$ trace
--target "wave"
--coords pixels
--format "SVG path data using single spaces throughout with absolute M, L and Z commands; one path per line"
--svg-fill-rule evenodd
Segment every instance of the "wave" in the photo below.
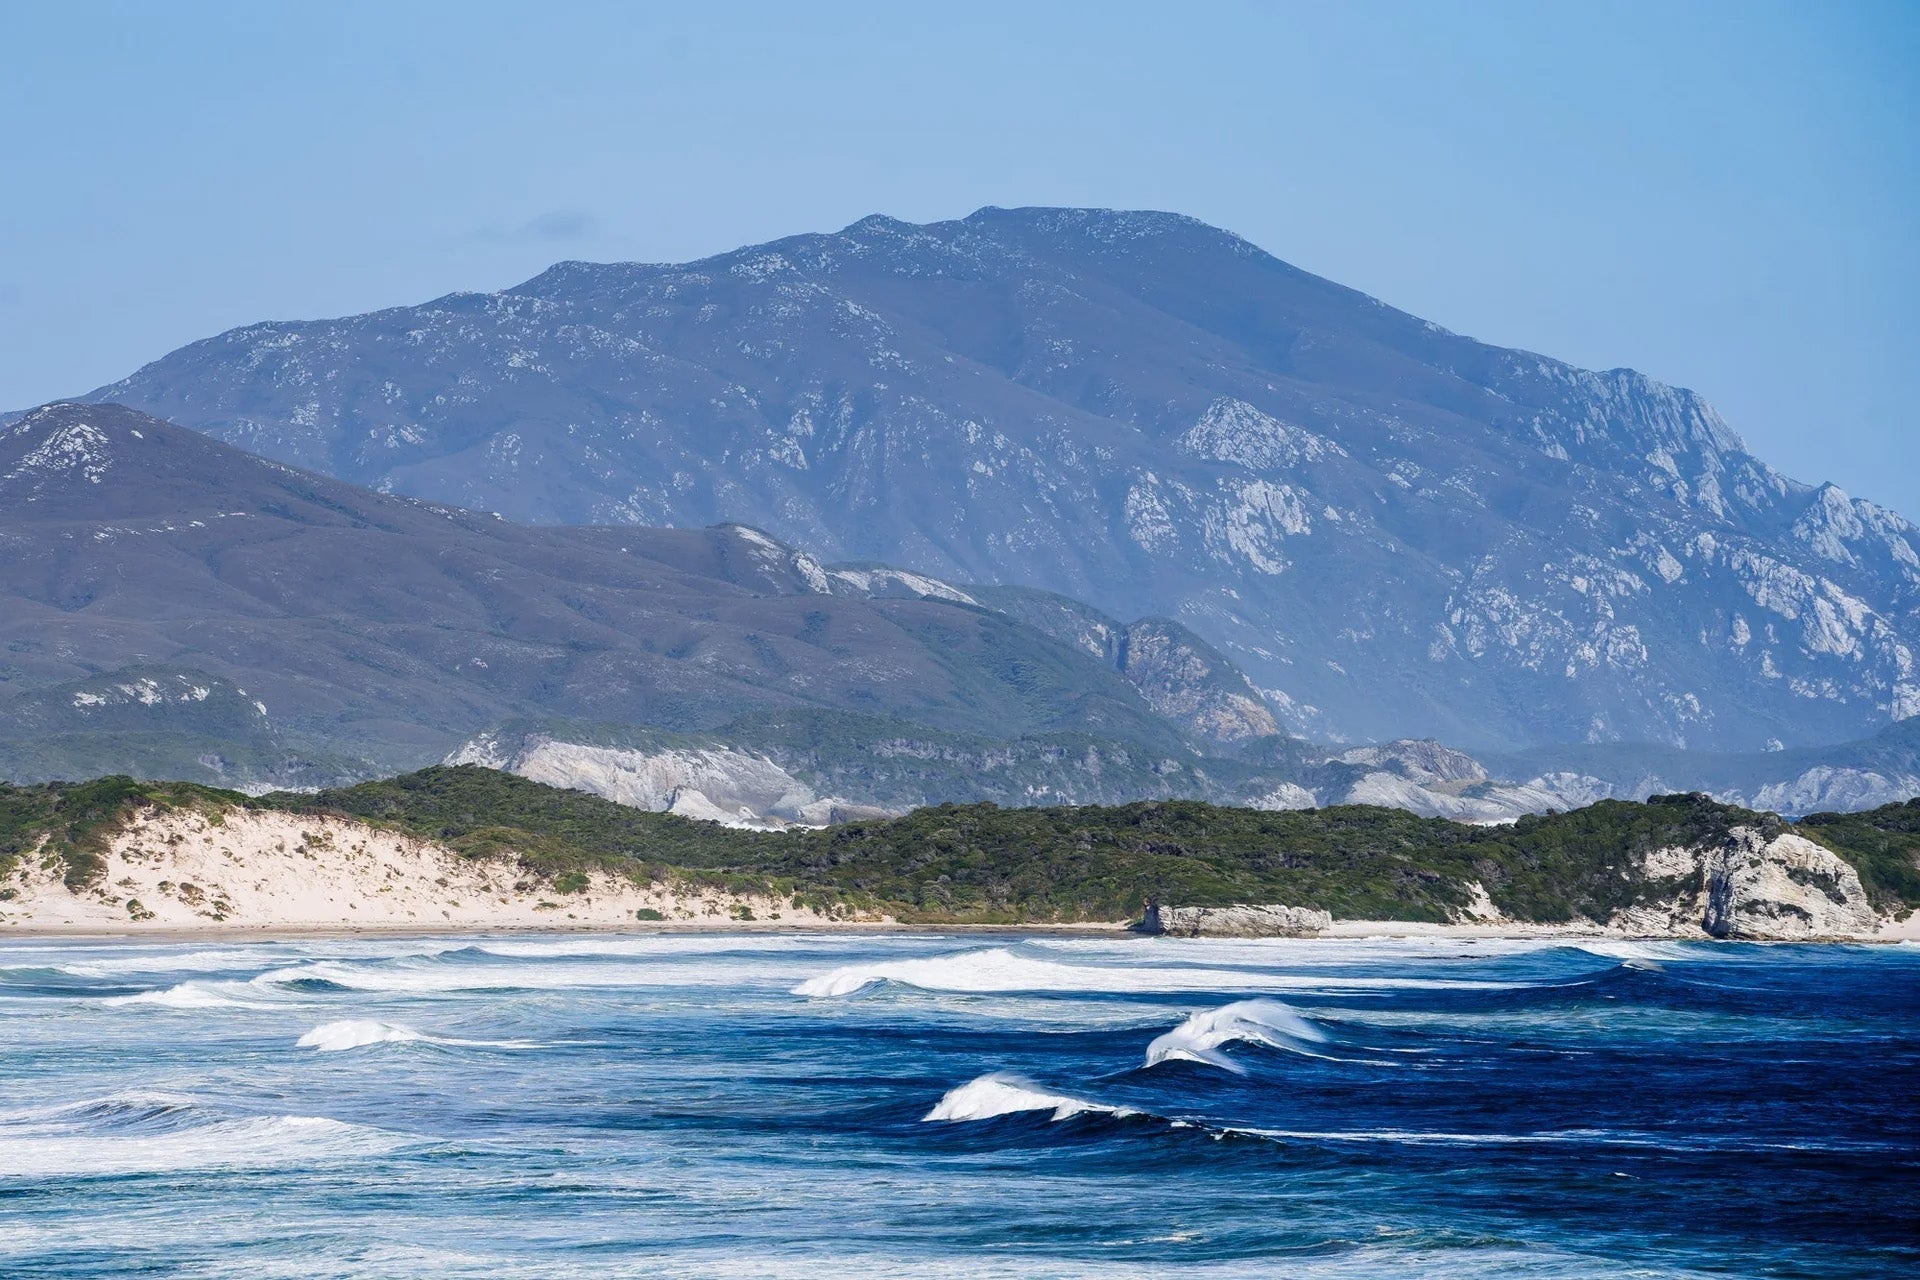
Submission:
M 302 1164 L 386 1154 L 413 1140 L 405 1135 L 324 1117 L 286 1114 L 246 1115 L 228 1113 L 187 1095 L 139 1090 L 0 1114 L 0 1183 L 16 1178 L 79 1177 L 169 1173 L 191 1169 Z
M 808 933 L 764 936 L 717 935 L 657 935 L 539 939 L 484 939 L 469 944 L 463 951 L 503 958 L 607 958 L 700 956 L 713 954 L 817 951 L 824 946 L 839 946 L 870 941 L 857 935 Z
M 1584 941 L 1574 944 L 1572 949 L 1603 958 L 1619 961 L 1635 967 L 1651 965 L 1656 967 L 1668 962 L 1726 958 L 1726 951 L 1704 952 L 1697 947 L 1683 942 L 1621 939 Z
M 170 1125 L 206 1114 L 206 1109 L 199 1101 L 188 1095 L 158 1090 L 135 1089 L 101 1097 L 0 1112 L 0 1130 L 23 1126 L 73 1126 L 108 1132 Z
M 419 1041 L 425 1038 L 419 1031 L 403 1025 L 369 1020 L 343 1020 L 320 1025 L 302 1035 L 297 1042 L 297 1047 L 312 1048 L 322 1052 L 338 1052 L 380 1043 Z
M 126 995 L 102 998 L 101 1003 L 108 1006 L 154 1006 L 179 1010 L 196 1010 L 222 1008 L 262 1008 L 257 1002 L 237 998 L 219 989 L 232 986 L 226 983 L 212 983 L 190 980 L 172 986 Z
M 1048 1090 L 1017 1074 L 995 1071 L 948 1091 L 921 1122 L 967 1123 L 1043 1112 L 1050 1123 L 1088 1115 L 1155 1122 L 1160 1131 L 1182 1131 L 1274 1143 L 1320 1143 L 1426 1147 L 1570 1147 L 1602 1149 L 1707 1152 L 1734 1150 L 1801 1151 L 1810 1149 L 1867 1153 L 1899 1150 L 1895 1145 L 1879 1143 L 1798 1144 L 1749 1141 L 1735 1136 L 1721 1141 L 1694 1135 L 1680 1140 L 1667 1134 L 1595 1129 L 1556 1130 L 1524 1133 L 1431 1131 L 1402 1129 L 1328 1130 L 1284 1129 L 1223 1123 L 1193 1118 L 1174 1118 L 1154 1112 Z
M 296 1043 L 298 1047 L 311 1048 L 321 1052 L 340 1052 L 378 1044 L 414 1042 L 445 1046 L 522 1050 L 540 1049 L 547 1046 L 540 1042 L 517 1040 L 479 1040 L 431 1035 L 405 1025 L 374 1020 L 340 1020 L 318 1026 L 302 1035 Z
M 118 955 L 63 962 L 59 967 L 62 972 L 83 978 L 105 978 L 128 974 L 154 973 L 159 974 L 183 970 L 210 972 L 258 967 L 263 959 L 259 949 L 224 948 L 220 949 L 172 953 L 141 952 L 130 955 Z
M 1217 1067 L 1237 1074 L 1245 1074 L 1245 1068 L 1220 1051 L 1231 1042 L 1256 1044 L 1317 1058 L 1339 1060 L 1335 1055 L 1317 1051 L 1328 1044 L 1331 1036 L 1318 1025 L 1287 1004 L 1275 1000 L 1257 999 L 1237 1002 L 1189 1016 L 1181 1025 L 1155 1038 L 1147 1047 L 1144 1064 L 1147 1068 L 1171 1060 L 1189 1061 Z
M 1048 1092 L 1019 1076 L 1009 1073 L 989 1073 L 948 1091 L 936 1106 L 923 1117 L 923 1122 L 970 1122 L 1023 1113 L 1047 1111 L 1054 1122 L 1084 1114 L 1103 1114 L 1119 1118 L 1143 1114 L 1135 1109 L 1099 1103 L 1067 1095 Z
M 1130 993 L 1295 990 L 1329 991 L 1413 989 L 1509 989 L 1526 984 L 1493 981 L 1285 974 L 1255 969 L 1219 969 L 1125 964 L 1081 965 L 1021 956 L 1004 947 L 924 958 L 846 965 L 793 986 L 792 994 L 816 998 L 845 996 L 886 981 L 928 990 L 961 993 L 1048 992 Z
M 764 964 L 718 962 L 695 965 L 662 962 L 617 964 L 586 959 L 464 962 L 458 957 L 438 956 L 421 960 L 410 957 L 392 962 L 360 963 L 328 960 L 282 967 L 257 975 L 248 981 L 257 988 L 291 990 L 310 993 L 354 991 L 408 995 L 446 995 L 490 991 L 558 991 L 638 987 L 657 988 L 738 984 L 771 977 L 790 980 L 794 969 L 770 969 Z

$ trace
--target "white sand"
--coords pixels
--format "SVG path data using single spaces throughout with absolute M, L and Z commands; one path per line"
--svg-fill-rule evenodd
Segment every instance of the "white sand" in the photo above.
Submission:
M 58 877 L 62 868 L 30 854 L 0 888 L 14 891 L 0 906 L 0 934 L 86 931 L 153 932 L 369 928 L 490 929 L 636 926 L 640 909 L 656 910 L 667 922 L 732 927 L 850 924 L 856 917 L 833 917 L 764 896 L 738 896 L 667 883 L 641 885 L 600 871 L 581 893 L 561 893 L 508 858 L 477 862 L 437 844 L 345 820 L 234 809 L 217 823 L 194 811 L 146 811 L 119 834 L 107 854 L 107 871 L 91 890 L 71 894 Z

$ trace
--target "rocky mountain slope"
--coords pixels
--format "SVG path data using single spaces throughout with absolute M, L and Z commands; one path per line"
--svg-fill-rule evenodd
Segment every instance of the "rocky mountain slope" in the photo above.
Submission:
M 952 582 L 1020 583 L 1070 594 L 1114 616 L 1175 618 L 1255 677 L 1292 732 L 1363 740 L 1426 735 L 1476 749 L 1613 740 L 1739 751 L 1856 739 L 1920 712 L 1920 532 L 1893 512 L 1776 474 L 1697 396 L 1626 370 L 1595 372 L 1472 341 L 1289 266 L 1237 237 L 1176 215 L 1063 209 L 989 210 L 924 227 L 878 217 L 685 265 L 563 263 L 520 286 L 338 320 L 255 324 L 187 347 L 95 394 L 156 412 L 275 458 L 364 484 L 531 521 L 701 525 L 740 519 L 830 559 L 885 561 Z
M 1908 720 L 1863 740 L 1826 746 L 1747 753 L 1688 752 L 1646 745 L 1606 745 L 1549 748 L 1526 753 L 1488 756 L 1484 767 L 1513 776 L 1531 778 L 1531 784 L 1560 796 L 1568 806 L 1605 798 L 1642 799 L 1651 794 L 1680 790 L 1707 792 L 1726 803 L 1792 814 L 1870 809 L 1920 796 L 1920 721 Z
M 1128 743 L 1142 758 L 1189 755 L 1209 734 L 1238 735 L 1263 710 L 1244 679 L 1202 646 L 1184 657 L 1177 628 L 1158 630 L 1161 657 L 1135 679 L 1119 664 L 938 584 L 905 592 L 892 570 L 838 571 L 741 525 L 695 530 L 527 528 L 485 515 L 380 494 L 262 460 L 201 435 L 116 406 L 56 405 L 29 414 L 0 437 L 0 777 L 84 776 L 109 767 L 147 775 L 318 784 L 433 761 L 471 735 L 518 716 L 586 717 L 681 730 L 709 729 L 750 712 L 853 712 L 1002 741 L 1057 734 Z M 1231 725 L 1214 712 L 1222 680 L 1249 699 Z

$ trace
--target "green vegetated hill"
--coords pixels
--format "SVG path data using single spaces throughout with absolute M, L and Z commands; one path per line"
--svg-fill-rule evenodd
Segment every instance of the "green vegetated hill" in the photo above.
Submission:
M 344 815 L 440 841 L 471 857 L 511 856 L 560 885 L 588 866 L 610 866 L 636 876 L 688 879 L 736 890 L 767 888 L 807 900 L 882 909 L 910 922 L 1106 921 L 1138 914 L 1150 897 L 1193 906 L 1269 901 L 1325 909 L 1340 917 L 1446 921 L 1466 905 L 1476 880 L 1507 915 L 1530 921 L 1604 920 L 1616 910 L 1656 899 L 1676 888 L 1643 875 L 1639 856 L 1651 848 L 1712 842 L 1738 824 L 1787 831 L 1784 820 L 1685 794 L 1642 803 L 1613 801 L 1499 827 L 1472 826 L 1369 805 L 1272 813 L 1184 801 L 1144 802 L 1112 807 L 1001 808 L 990 804 L 930 807 L 899 818 L 796 833 L 750 833 L 643 811 L 492 770 L 465 766 L 433 769 L 311 795 L 279 794 L 257 799 L 189 784 L 139 784 L 123 778 L 0 789 L 0 861 L 34 849 L 43 837 L 69 861 L 69 882 L 84 882 L 91 853 L 135 804 L 241 806 Z M 1880 910 L 1920 906 L 1920 803 L 1852 815 L 1818 815 L 1795 828 L 1851 861 Z
M 1896 904 L 1920 905 L 1920 798 L 1852 814 L 1825 812 L 1808 815 L 1797 824 L 1797 829 L 1842 854 L 1854 866 L 1877 909 L 1885 910 Z

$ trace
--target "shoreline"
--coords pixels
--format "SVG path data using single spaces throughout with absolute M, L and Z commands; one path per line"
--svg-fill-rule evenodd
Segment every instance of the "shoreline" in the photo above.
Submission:
M 152 809 L 138 814 L 95 856 L 98 865 L 85 886 L 67 886 L 57 858 L 20 857 L 0 882 L 0 939 L 93 939 L 120 943 L 490 935 L 871 935 L 940 933 L 955 936 L 1151 939 L 1138 920 L 1003 923 L 903 921 L 881 910 L 775 892 L 771 885 L 746 892 L 688 880 L 630 878 L 602 868 L 543 877 L 532 874 L 513 857 L 470 858 L 425 839 L 326 815 Z M 1320 941 L 1414 939 L 1477 941 L 1707 940 L 1688 913 L 1625 913 L 1612 922 L 1528 923 L 1501 916 L 1482 892 L 1465 917 L 1451 922 L 1337 918 L 1316 929 L 1325 912 L 1283 922 L 1303 926 L 1294 937 Z M 1920 942 L 1920 910 L 1868 930 L 1805 936 L 1802 942 Z M 1217 940 L 1287 935 L 1238 932 L 1227 920 L 1201 936 Z
M 651 936 L 674 937 L 734 935 L 947 935 L 1018 938 L 1088 938 L 1152 942 L 1164 937 L 1139 930 L 1136 921 L 1026 924 L 909 923 L 892 920 L 743 921 L 730 919 L 702 921 L 522 924 L 472 923 L 324 923 L 105 925 L 92 923 L 0 925 L 0 948 L 8 941 L 77 941 L 121 945 L 159 945 L 188 942 L 274 942 L 322 939 L 396 939 L 460 936 Z M 1589 924 L 1468 923 L 1464 924 L 1384 920 L 1337 920 L 1327 930 L 1290 938 L 1176 937 L 1174 941 L 1272 941 L 1351 942 L 1426 939 L 1467 943 L 1530 941 L 1719 941 L 1792 945 L 1891 945 L 1920 941 L 1920 916 L 1884 928 L 1875 935 L 1788 940 L 1716 939 L 1699 936 L 1628 933 Z

